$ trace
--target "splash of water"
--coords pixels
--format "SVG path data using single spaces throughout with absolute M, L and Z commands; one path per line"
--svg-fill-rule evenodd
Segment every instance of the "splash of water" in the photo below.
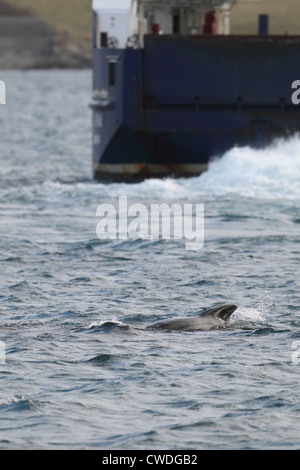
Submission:
M 249 147 L 237 147 L 233 148 L 220 157 L 213 159 L 209 164 L 208 170 L 197 177 L 175 179 L 171 178 L 161 179 L 148 179 L 142 182 L 130 184 L 124 183 L 115 183 L 109 184 L 96 182 L 77 182 L 73 185 L 49 181 L 44 182 L 42 190 L 53 197 L 58 193 L 59 196 L 75 192 L 75 196 L 89 196 L 94 200 L 118 198 L 121 194 L 130 198 L 168 200 L 200 200 L 206 197 L 233 197 L 238 196 L 247 198 L 277 200 L 283 199 L 300 200 L 300 136 L 296 135 L 288 139 L 277 139 L 268 147 L 260 150 Z
M 232 316 L 232 323 L 235 324 L 243 323 L 247 324 L 252 323 L 265 323 L 265 319 L 261 311 L 258 310 L 254 308 L 247 308 L 239 307 L 236 311 Z
M 242 197 L 268 199 L 300 199 L 300 135 L 295 135 L 288 139 L 278 139 L 266 148 L 260 150 L 249 147 L 237 147 L 233 148 L 220 157 L 213 159 L 210 163 L 207 171 L 198 177 L 174 179 L 170 178 L 161 180 L 157 179 L 151 179 L 135 184 L 115 184 L 109 185 L 109 196 L 122 194 L 134 197 L 155 197 L 169 199 L 194 199 L 205 196 L 233 196 L 238 195 Z M 107 192 L 105 185 L 101 185 L 102 192 Z
M 199 177 L 197 182 L 194 180 L 194 185 L 200 189 L 210 191 L 215 195 L 220 195 L 237 194 L 246 197 L 272 199 L 298 199 L 300 196 L 300 138 L 298 134 L 287 140 L 278 139 L 265 149 L 258 150 L 248 147 L 234 148 L 227 152 L 220 158 L 214 160 L 210 163 L 208 171 Z

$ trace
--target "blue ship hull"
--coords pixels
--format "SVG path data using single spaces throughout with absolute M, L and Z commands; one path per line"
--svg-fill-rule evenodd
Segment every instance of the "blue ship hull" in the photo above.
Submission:
M 244 36 L 164 36 L 150 35 L 145 37 L 145 48 L 140 50 L 126 49 L 122 50 L 102 48 L 94 50 L 94 93 L 91 105 L 93 109 L 93 153 L 94 175 L 96 179 L 124 180 L 148 177 L 181 176 L 195 176 L 205 170 L 210 159 L 223 154 L 235 146 L 266 147 L 275 137 L 285 137 L 300 130 L 300 117 L 298 109 L 291 101 L 291 85 L 298 77 L 298 62 L 300 55 L 300 37 Z

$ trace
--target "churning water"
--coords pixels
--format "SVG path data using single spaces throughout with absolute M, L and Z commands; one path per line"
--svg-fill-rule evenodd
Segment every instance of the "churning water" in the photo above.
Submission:
M 0 449 L 299 449 L 300 299 L 300 139 L 296 136 L 287 141 L 279 141 L 266 150 L 258 151 L 249 148 L 233 149 L 211 164 L 208 172 L 197 178 L 153 180 L 131 185 L 95 183 L 91 177 L 91 113 L 88 108 L 91 92 L 91 71 L 1 72 L 0 78 L 6 82 L 7 94 L 6 105 L 0 105 L 1 146 L 0 187 L 0 346 Z M 107 201 L 116 204 L 120 195 L 147 204 L 154 202 L 205 204 L 205 237 L 203 249 L 196 251 L 185 250 L 184 240 L 109 239 L 100 241 L 96 235 L 96 208 Z M 226 329 L 189 333 L 143 330 L 145 326 L 156 320 L 173 316 L 196 315 L 204 309 L 221 303 L 235 303 L 238 307 Z

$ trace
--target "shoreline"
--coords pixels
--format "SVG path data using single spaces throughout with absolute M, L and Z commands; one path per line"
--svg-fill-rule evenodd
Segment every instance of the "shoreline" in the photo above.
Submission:
M 63 69 L 71 68 L 75 69 L 92 68 L 92 46 L 87 38 L 76 37 L 65 31 L 56 31 L 47 25 L 43 19 L 36 16 L 26 15 L 19 16 L 15 15 L 4 16 L 0 16 L 0 69 L 5 70 L 50 69 L 56 68 Z

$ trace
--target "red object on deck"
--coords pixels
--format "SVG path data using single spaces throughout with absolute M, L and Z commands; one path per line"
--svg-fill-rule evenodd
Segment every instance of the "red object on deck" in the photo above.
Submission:
M 217 23 L 216 12 L 214 11 L 210 11 L 205 14 L 205 21 L 203 27 L 203 33 L 206 34 L 210 34 L 212 35 L 217 34 Z
M 156 23 L 152 25 L 152 33 L 155 34 L 159 34 L 159 29 L 160 31 L 159 24 Z

